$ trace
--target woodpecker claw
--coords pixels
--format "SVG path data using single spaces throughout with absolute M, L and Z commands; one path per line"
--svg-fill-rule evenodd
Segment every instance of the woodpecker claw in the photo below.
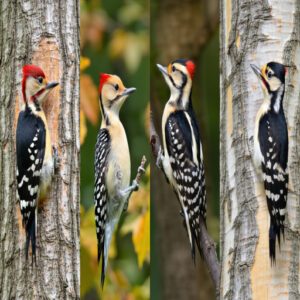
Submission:
M 133 189 L 133 191 L 138 191 L 139 187 L 139 183 L 135 180 L 134 179 L 132 183 Z
M 156 166 L 160 169 L 161 169 L 163 157 L 164 157 L 163 154 L 162 146 L 161 148 L 160 146 L 158 153 L 156 161 Z

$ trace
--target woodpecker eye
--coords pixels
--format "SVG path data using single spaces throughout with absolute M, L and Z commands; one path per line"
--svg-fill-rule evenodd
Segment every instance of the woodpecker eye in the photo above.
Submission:
M 175 72 L 176 70 L 175 66 L 172 66 L 172 72 Z
M 119 85 L 117 84 L 115 84 L 114 87 L 117 92 L 119 88 Z
M 269 80 L 272 76 L 272 72 L 270 71 L 268 71 L 267 76 Z
M 40 84 L 44 83 L 43 82 L 43 77 L 38 77 L 37 80 L 39 83 Z

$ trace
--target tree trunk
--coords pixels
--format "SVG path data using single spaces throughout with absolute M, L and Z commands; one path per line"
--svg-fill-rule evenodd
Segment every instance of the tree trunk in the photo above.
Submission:
M 154 230 L 150 229 L 155 239 L 151 244 L 151 252 L 156 254 L 158 261 L 159 268 L 151 280 L 152 289 L 158 284 L 161 291 L 160 299 L 210 299 L 215 295 L 205 265 L 199 256 L 196 257 L 196 266 L 193 262 L 187 235 L 183 225 L 183 218 L 179 215 L 180 205 L 171 187 L 167 183 L 165 177 L 152 160 L 151 169 L 151 194 L 153 201 L 153 208 Z M 188 0 L 182 1 L 164 0 L 156 1 L 157 9 L 151 11 L 151 30 L 155 33 L 152 42 L 151 49 L 156 49 L 157 56 L 150 64 L 154 66 L 157 62 L 166 65 L 177 58 L 189 58 L 194 60 L 196 64 L 202 48 L 209 39 L 217 26 L 218 16 L 218 1 L 200 1 Z M 168 99 L 168 89 L 158 70 L 152 83 L 151 106 L 157 131 L 161 135 L 161 119 L 164 105 Z M 197 113 L 198 102 L 194 101 Z M 157 275 L 160 277 L 157 282 Z
M 79 137 L 79 1 L 33 1 L 16 1 L 2 0 L 0 6 L 0 112 L 0 236 L 0 299 L 79 299 L 79 152 L 80 148 Z M 31 255 L 26 262 L 25 253 L 25 234 L 22 224 L 19 205 L 16 198 L 15 149 L 15 130 L 18 113 L 23 101 L 21 92 L 22 66 L 29 63 L 36 64 L 44 70 L 48 80 L 58 80 L 61 84 L 50 95 L 44 106 L 53 144 L 57 147 L 61 161 L 60 167 L 54 179 L 48 198 L 38 212 L 37 229 L 37 248 L 36 267 L 31 261 Z
M 221 119 L 220 128 L 221 156 L 220 161 L 221 181 L 221 251 L 222 263 L 220 295 L 222 299 L 299 299 L 300 219 L 300 183 L 299 178 L 300 162 L 299 158 L 300 136 L 300 87 L 300 0 L 275 1 L 221 0 L 221 7 Z M 290 179 L 285 228 L 285 237 L 280 250 L 277 245 L 276 265 L 271 267 L 269 256 L 269 218 L 264 190 L 258 181 L 253 164 L 253 138 L 256 114 L 263 100 L 262 90 L 257 78 L 250 68 L 251 63 L 261 66 L 271 61 L 278 61 L 288 66 L 288 71 L 284 101 L 284 108 L 289 130 L 289 169 Z

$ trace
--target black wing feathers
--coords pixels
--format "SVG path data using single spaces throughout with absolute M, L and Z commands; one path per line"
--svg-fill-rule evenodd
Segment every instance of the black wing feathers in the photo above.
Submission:
M 42 120 L 33 114 L 28 107 L 24 111 L 20 112 L 18 120 L 16 136 L 17 168 L 18 172 L 17 176 L 18 190 L 18 194 L 24 227 L 26 232 L 26 257 L 28 257 L 28 252 L 30 241 L 32 245 L 32 250 L 33 258 L 35 255 L 35 248 L 36 242 L 35 215 L 36 203 L 38 195 L 38 189 L 40 181 L 40 171 L 43 164 L 45 149 L 45 128 Z
M 262 162 L 262 168 L 264 179 L 264 184 L 267 200 L 268 208 L 271 220 L 269 235 L 269 250 L 271 262 L 275 262 L 276 256 L 276 236 L 280 246 L 280 234 L 284 234 L 284 226 L 285 212 L 287 200 L 288 188 L 288 175 L 287 171 L 288 153 L 288 133 L 284 114 L 277 114 L 270 112 L 260 120 L 259 129 L 259 141 L 262 154 L 264 158 L 264 162 Z
M 187 211 L 189 223 L 185 228 L 191 227 L 192 245 L 192 255 L 195 256 L 195 241 L 201 255 L 200 246 L 199 227 L 200 217 L 205 221 L 206 209 L 205 181 L 203 165 L 199 158 L 200 146 L 200 142 L 198 128 L 194 119 L 189 115 L 192 127 L 194 132 L 194 136 L 199 136 L 196 140 L 198 163 L 193 160 L 192 137 L 191 127 L 186 116 L 187 112 L 181 111 L 176 111 L 170 115 L 167 121 L 165 130 L 166 134 L 166 141 L 168 153 L 170 158 L 170 162 L 176 184 L 175 190 L 180 202 L 182 202 Z M 182 214 L 184 217 L 184 213 L 182 210 Z
M 105 270 L 106 270 L 104 253 L 105 233 L 105 225 L 107 217 L 107 191 L 105 183 L 105 176 L 107 169 L 107 159 L 110 149 L 110 137 L 109 133 L 107 129 L 101 129 L 98 134 L 96 147 L 95 152 L 95 188 L 94 193 L 95 215 L 96 228 L 97 232 L 98 248 L 98 263 L 102 255 L 102 261 L 101 282 L 103 286 L 105 278 Z

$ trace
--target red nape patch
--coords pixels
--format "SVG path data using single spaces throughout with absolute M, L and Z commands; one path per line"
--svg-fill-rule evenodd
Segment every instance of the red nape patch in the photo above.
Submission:
M 193 78 L 195 73 L 195 69 L 196 69 L 195 65 L 193 61 L 190 60 L 186 62 L 186 66 L 191 78 L 192 80 Z
M 42 69 L 37 66 L 33 65 L 25 65 L 23 68 L 23 77 L 25 77 L 25 78 L 30 76 L 36 78 L 41 77 L 45 78 L 45 75 Z
M 110 75 L 108 74 L 102 73 L 100 74 L 99 83 L 99 93 L 100 95 L 103 87 L 103 86 L 108 79 L 110 78 Z

